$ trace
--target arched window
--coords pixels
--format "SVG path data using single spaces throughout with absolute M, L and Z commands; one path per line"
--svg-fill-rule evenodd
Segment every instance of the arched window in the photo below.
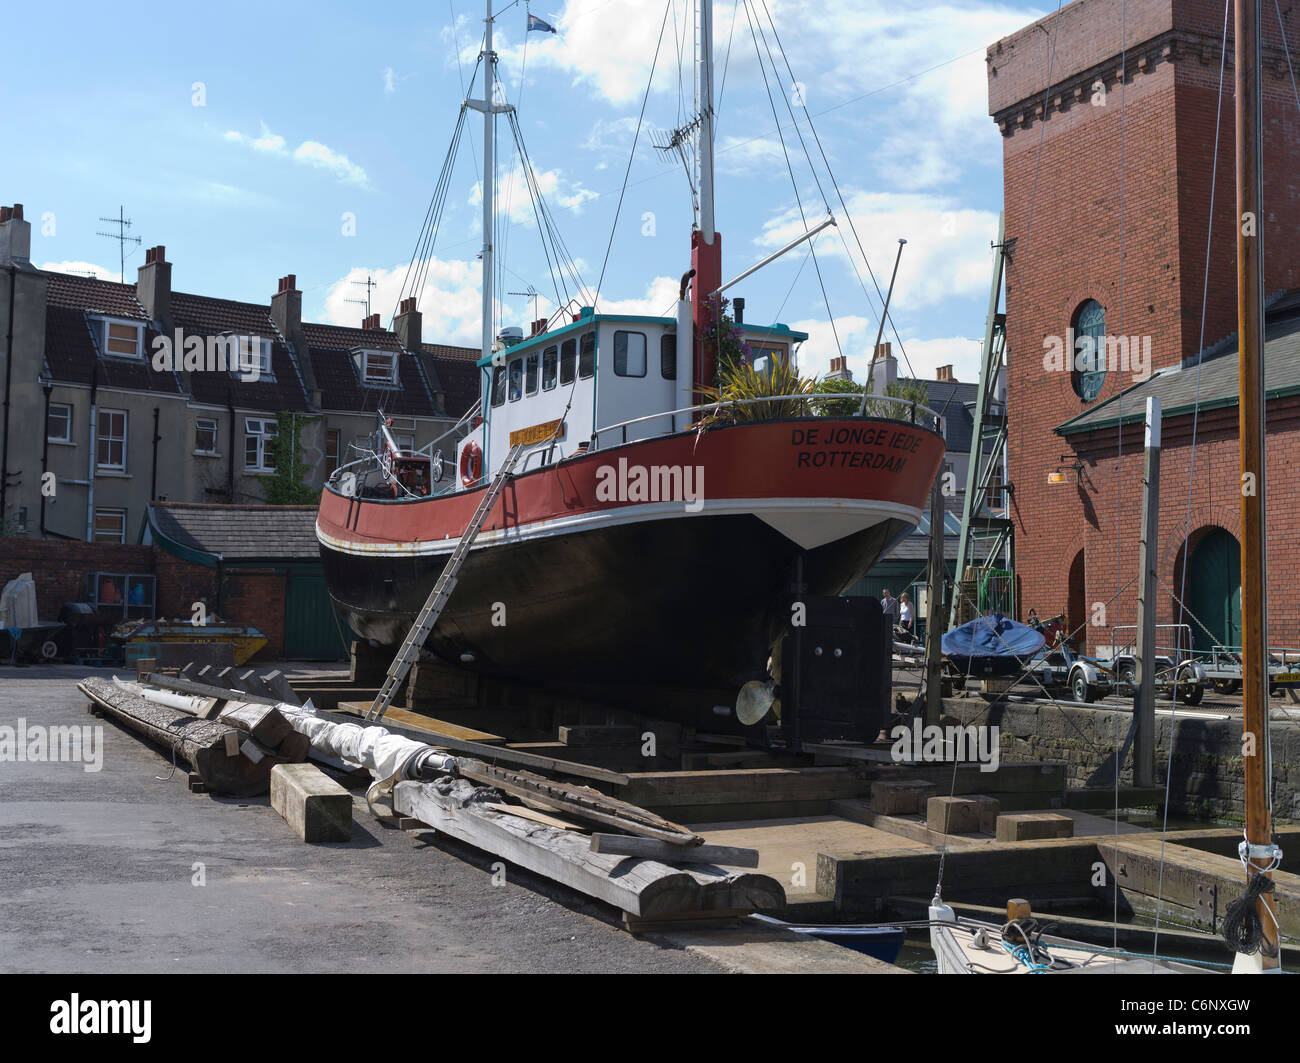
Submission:
M 1097 399 L 1106 377 L 1105 310 L 1096 300 L 1088 299 L 1076 310 L 1072 323 L 1074 342 L 1072 354 L 1071 380 L 1074 391 L 1084 403 Z

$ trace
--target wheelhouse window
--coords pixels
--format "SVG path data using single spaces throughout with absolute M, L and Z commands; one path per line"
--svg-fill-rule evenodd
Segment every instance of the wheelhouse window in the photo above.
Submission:
M 581 337 L 578 364 L 578 374 L 580 379 L 586 379 L 594 376 L 596 359 L 596 337 L 594 332 L 588 332 Z
M 568 338 L 561 346 L 560 361 L 560 385 L 571 384 L 575 378 L 576 356 L 576 341 Z
M 273 419 L 257 418 L 245 418 L 245 469 L 250 471 L 275 472 L 275 460 L 273 445 L 278 429 L 277 421 Z
M 666 333 L 661 336 L 660 366 L 662 378 L 666 380 L 676 380 L 677 344 L 675 334 Z
M 1090 402 L 1097 398 L 1103 386 L 1106 374 L 1105 325 L 1105 310 L 1096 300 L 1088 299 L 1076 310 L 1072 323 L 1074 338 L 1074 348 L 1072 352 L 1071 383 L 1076 395 L 1084 402 Z
M 52 404 L 49 407 L 47 418 L 47 440 L 51 442 L 68 443 L 72 441 L 72 423 L 73 413 L 72 406 L 67 404 Z
M 646 362 L 647 346 L 645 333 L 618 330 L 614 334 L 613 355 L 614 371 L 616 375 L 628 377 L 645 377 L 647 370 Z
M 536 394 L 538 389 L 538 379 L 539 357 L 537 353 L 532 353 L 527 356 L 526 361 L 525 384 L 525 393 L 528 395 Z
M 196 454 L 207 455 L 213 455 L 217 453 L 218 439 L 218 421 L 213 418 L 197 418 L 195 424 L 195 437 L 194 450 Z
M 507 380 L 506 367 L 497 365 L 493 370 L 491 393 L 491 404 L 494 408 L 504 405 L 506 395 L 506 384 Z
M 542 357 L 542 390 L 550 390 L 556 388 L 557 378 L 557 362 L 558 348 L 553 346 L 546 349 Z
M 512 402 L 519 400 L 522 396 L 524 371 L 523 359 L 515 359 L 509 365 L 508 399 Z
M 112 472 L 125 472 L 127 411 L 99 409 L 96 418 L 96 469 Z
M 785 364 L 787 359 L 787 350 L 784 345 L 768 346 L 751 343 L 751 363 L 756 372 L 770 374 L 780 365 Z
M 96 507 L 93 516 L 93 542 L 125 543 L 126 509 Z
M 135 321 L 105 318 L 99 320 L 101 348 L 105 356 L 139 359 L 143 358 L 143 323 Z

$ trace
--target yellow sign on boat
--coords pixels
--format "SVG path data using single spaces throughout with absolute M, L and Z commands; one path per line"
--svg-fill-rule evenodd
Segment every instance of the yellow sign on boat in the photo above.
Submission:
M 564 424 L 563 420 L 554 420 L 510 432 L 509 442 L 512 447 L 519 444 L 528 445 L 549 441 L 553 438 L 562 438 Z

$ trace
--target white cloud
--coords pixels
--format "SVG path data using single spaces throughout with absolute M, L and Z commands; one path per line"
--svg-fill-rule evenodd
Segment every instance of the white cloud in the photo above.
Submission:
M 879 193 L 847 189 L 845 199 L 882 292 L 888 284 L 900 238 L 907 239 L 890 308 L 895 319 L 922 308 L 940 305 L 955 297 L 986 293 L 992 264 L 990 242 L 996 238 L 997 216 L 994 212 L 962 207 L 954 198 L 920 193 Z M 815 239 L 818 258 L 846 260 L 846 245 L 871 295 L 870 306 L 878 309 L 879 303 L 847 219 L 836 209 L 839 234 L 827 229 Z M 781 246 L 806 231 L 797 208 L 788 208 L 767 221 L 755 243 L 766 252 Z M 805 210 L 812 219 L 814 210 L 805 199 Z
M 497 209 L 500 214 L 508 213 L 512 223 L 535 226 L 536 217 L 522 167 L 517 163 L 512 171 L 497 175 Z M 585 204 L 599 197 L 598 193 L 566 178 L 561 170 L 533 171 L 543 198 L 547 203 L 561 207 L 575 214 L 581 214 Z M 482 205 L 482 182 L 478 181 L 471 187 L 469 203 L 474 206 Z
M 609 299 L 603 298 L 599 301 L 598 312 L 612 314 L 663 316 L 670 316 L 674 314 L 679 292 L 679 280 L 666 276 L 658 276 L 648 283 L 645 296 L 620 299 Z
M 346 155 L 314 140 L 303 141 L 290 154 L 285 138 L 273 132 L 262 122 L 260 136 L 252 137 L 234 130 L 225 132 L 223 137 L 226 141 L 247 146 L 261 153 L 291 158 L 298 163 L 326 170 L 344 182 L 363 187 L 368 186 L 368 178 L 364 169 L 350 160 Z
M 284 151 L 286 142 L 283 137 L 271 132 L 265 123 L 261 123 L 261 134 L 255 138 L 235 131 L 229 131 L 224 134 L 224 138 L 228 141 L 244 144 L 260 152 L 278 154 Z
M 391 66 L 386 66 L 381 72 L 384 91 L 386 95 L 390 95 L 396 92 L 396 79 L 394 71 Z
M 881 177 L 907 189 L 935 187 L 956 179 L 963 164 L 982 157 L 996 160 L 1000 153 L 997 131 L 988 117 L 984 47 L 1044 14 L 989 0 L 904 6 L 885 0 L 768 0 L 785 57 L 778 50 L 770 26 L 764 26 L 777 69 L 773 88 L 794 96 L 792 80 L 798 79 L 803 102 L 820 127 L 831 120 L 851 122 L 873 150 L 873 163 Z M 557 20 L 559 36 L 529 43 L 529 71 L 551 66 L 614 106 L 634 106 L 643 95 L 663 16 L 662 7 L 639 0 L 568 0 Z M 724 1 L 715 5 L 715 52 L 719 81 L 725 61 L 727 76 L 719 120 L 722 129 L 742 123 L 762 140 L 775 134 L 747 14 Z M 680 91 L 675 39 L 671 25 L 660 50 L 654 90 L 657 101 Z M 684 78 L 687 107 L 691 96 L 690 46 L 695 37 L 690 4 L 674 6 L 678 37 L 685 42 Z M 511 69 L 520 68 L 522 44 L 497 48 Z M 462 35 L 462 61 L 474 62 L 478 44 Z M 777 161 L 779 146 L 773 140 L 757 161 Z M 792 129 L 785 129 L 793 153 L 803 156 Z M 786 104 L 777 96 L 777 112 L 788 127 Z M 719 142 L 720 149 L 742 138 L 731 136 Z
M 475 260 L 441 259 L 428 259 L 424 284 L 417 297 L 422 317 L 422 335 L 425 342 L 479 347 L 481 340 L 481 263 Z M 364 283 L 368 276 L 374 283 L 372 305 L 386 328 L 402 293 L 408 267 L 403 264 L 390 268 L 353 267 L 348 274 L 329 285 L 325 301 L 324 320 L 329 323 L 356 327 L 364 315 L 362 308 L 348 301 L 357 298 L 357 283 Z M 518 325 L 527 329 L 533 310 L 533 301 L 528 298 L 515 298 L 499 293 L 496 301 L 498 325 Z M 539 292 L 537 316 L 548 316 L 554 309 L 554 301 Z M 520 289 L 524 284 L 511 282 L 507 288 Z
M 120 278 L 118 272 L 88 261 L 74 260 L 66 260 L 55 262 L 45 262 L 38 267 L 42 270 L 80 276 L 93 275 L 96 279 L 112 281 L 116 281 Z
M 304 141 L 293 153 L 293 160 L 330 171 L 342 181 L 364 187 L 369 181 L 363 168 L 351 162 L 345 154 L 333 151 L 325 145 L 315 141 Z

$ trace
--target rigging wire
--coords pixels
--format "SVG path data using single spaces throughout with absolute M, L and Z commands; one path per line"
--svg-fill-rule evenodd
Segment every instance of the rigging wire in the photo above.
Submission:
M 1211 182 L 1207 224 L 1206 248 L 1197 360 L 1184 532 L 1183 560 L 1180 585 L 1178 622 L 1181 626 L 1187 611 L 1184 602 L 1186 592 L 1192 498 L 1192 493 L 1196 464 L 1196 447 L 1199 422 L 1199 407 L 1208 300 L 1208 290 L 1216 193 L 1229 15 L 1232 0 L 1225 0 L 1214 142 L 1211 160 Z M 1158 953 L 1163 884 L 1165 839 L 1168 826 L 1168 813 L 1177 720 L 1171 716 L 1170 738 L 1166 778 L 1166 795 L 1162 828 L 1160 861 L 1154 931 L 1153 952 Z M 1176 714 L 1177 699 L 1175 695 L 1174 708 Z
M 1126 151 L 1126 89 L 1129 72 L 1127 68 L 1127 41 L 1126 28 L 1127 0 L 1121 0 L 1120 101 L 1119 131 L 1118 268 L 1118 335 L 1124 335 L 1124 294 Z M 1123 568 L 1123 512 L 1122 507 L 1124 483 L 1123 406 L 1125 388 L 1121 386 L 1117 398 L 1118 423 L 1116 429 L 1117 454 L 1116 459 L 1116 584 L 1120 584 Z M 1120 750 L 1117 716 L 1116 721 L 1116 751 L 1114 829 L 1115 864 L 1118 868 Z M 1118 948 L 1118 914 L 1119 892 L 1118 876 L 1113 876 L 1113 948 Z M 1093 372 L 1097 366 L 1097 353 L 1094 349 Z M 1044 108 L 1043 121 L 1045 130 L 1047 112 Z M 1143 661 L 1144 672 L 1151 662 Z M 1148 544 L 1148 549 L 1154 548 L 1156 544 Z M 1154 735 L 1151 743 L 1154 750 Z
M 860 254 L 871 278 L 882 309 L 882 318 L 889 323 L 894 339 L 898 344 L 900 353 L 903 357 L 904 361 L 913 377 L 917 376 L 916 372 L 910 361 L 892 315 L 888 310 L 887 300 L 873 271 L 859 235 L 852 215 L 848 208 L 831 167 L 824 147 L 812 119 L 813 115 L 807 110 L 806 103 L 801 104 L 811 133 L 818 148 L 819 153 L 836 194 L 837 200 L 852 232 Z M 792 81 L 795 80 L 789 60 L 769 9 L 766 0 L 758 0 L 762 5 L 773 33 L 773 37 L 776 43 L 786 69 Z M 896 83 L 899 84 L 912 79 L 908 78 Z M 829 108 L 828 111 L 833 110 L 838 108 Z M 852 256 L 850 252 L 849 257 L 852 262 Z M 947 64 L 938 64 L 939 67 Z M 856 262 L 854 268 L 856 274 Z M 828 112 L 820 112 L 824 114 Z
M 658 60 L 664 39 L 668 15 L 672 5 L 672 0 L 668 0 L 665 7 L 658 40 L 646 86 L 623 181 L 600 273 L 592 302 L 593 310 L 598 302 L 627 187 L 628 178 L 635 155 Z
M 809 228 L 798 186 L 785 141 L 784 135 L 780 133 L 780 121 L 768 79 L 762 52 L 759 48 L 758 37 L 755 33 L 754 20 L 750 9 L 749 0 L 745 0 L 745 7 L 757 58 L 772 111 L 774 120 L 778 128 L 778 135 L 787 169 L 791 182 L 804 231 Z M 831 309 L 823 278 L 811 239 L 809 248 L 828 315 L 838 354 L 843 358 L 843 351 L 833 313 Z M 822 194 L 823 201 L 829 215 L 830 209 L 814 168 L 813 173 L 818 189 Z M 780 86 L 782 96 L 794 122 L 793 110 L 785 94 L 784 87 Z M 807 157 L 811 168 L 811 157 Z M 799 137 L 802 145 L 802 136 Z M 776 73 L 773 61 L 774 73 Z M 797 120 L 795 124 L 797 131 Z M 805 145 L 805 155 L 807 150 Z

